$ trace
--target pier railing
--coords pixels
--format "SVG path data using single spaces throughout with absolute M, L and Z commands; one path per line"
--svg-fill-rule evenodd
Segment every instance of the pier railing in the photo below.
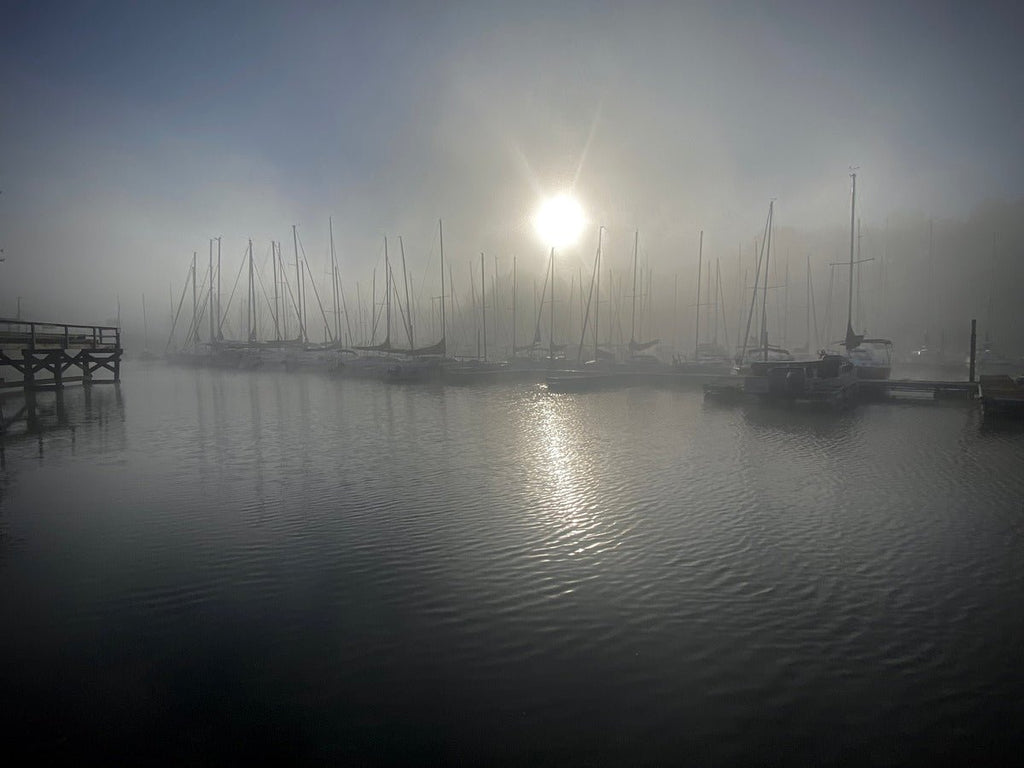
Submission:
M 11 347 L 30 350 L 61 349 L 120 350 L 120 328 L 109 326 L 68 324 L 41 322 L 31 322 L 14 319 L 0 318 L 0 347 Z

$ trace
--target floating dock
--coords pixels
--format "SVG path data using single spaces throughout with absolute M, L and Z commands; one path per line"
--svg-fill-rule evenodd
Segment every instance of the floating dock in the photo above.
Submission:
M 978 396 L 979 383 L 967 381 L 914 380 L 908 379 L 890 380 L 858 379 L 842 390 L 842 400 L 862 399 L 867 400 L 897 400 L 905 398 L 924 400 L 973 400 Z M 723 402 L 738 402 L 748 397 L 753 398 L 761 396 L 767 397 L 769 393 L 757 393 L 746 390 L 742 376 L 734 377 L 722 377 L 705 385 L 704 390 L 707 399 Z M 823 393 L 818 399 L 829 400 L 837 393 Z
M 981 401 L 983 412 L 986 416 L 1010 416 L 1018 418 L 1024 417 L 1024 386 L 1018 378 L 1017 382 L 1008 375 L 981 375 L 978 387 L 979 397 Z
M 857 383 L 858 391 L 863 394 L 883 396 L 895 393 L 905 393 L 930 396 L 934 399 L 972 399 L 977 396 L 978 386 L 977 382 L 963 381 L 916 380 L 909 379 L 887 380 L 874 380 L 860 379 Z

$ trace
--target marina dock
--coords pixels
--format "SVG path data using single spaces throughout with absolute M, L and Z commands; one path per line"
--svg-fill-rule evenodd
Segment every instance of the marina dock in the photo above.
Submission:
M 858 391 L 866 395 L 885 395 L 895 393 L 899 394 L 903 393 L 930 396 L 934 399 L 972 399 L 978 395 L 978 382 L 900 379 L 894 380 L 885 380 L 858 380 L 857 385 Z
M 789 399 L 826 402 L 837 404 L 859 400 L 881 402 L 911 399 L 925 401 L 947 401 L 951 400 L 974 401 L 979 397 L 979 383 L 961 380 L 869 379 L 857 379 L 843 389 L 820 393 L 817 397 L 794 397 Z M 705 398 L 722 402 L 738 402 L 748 398 L 756 398 L 763 396 L 746 388 L 742 377 L 723 377 L 704 385 Z

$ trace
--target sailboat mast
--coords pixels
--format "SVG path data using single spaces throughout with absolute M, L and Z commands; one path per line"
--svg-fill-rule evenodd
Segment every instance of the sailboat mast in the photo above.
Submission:
M 993 297 L 996 275 L 997 256 L 996 235 L 993 233 L 992 242 L 992 263 L 987 305 L 986 314 L 986 325 L 984 342 L 987 349 L 990 342 L 989 334 L 989 330 L 992 326 L 992 321 L 993 313 L 992 309 L 993 305 Z
M 197 297 L 196 274 L 197 254 L 194 250 L 192 266 L 192 288 L 193 306 L 192 335 L 191 342 L 196 345 L 199 341 L 198 324 L 198 310 Z
M 715 343 L 717 346 L 717 326 L 718 308 L 720 305 L 724 343 L 728 344 L 727 313 L 726 304 L 720 271 L 720 261 L 716 260 L 716 270 L 718 273 L 717 285 L 718 283 L 718 291 L 716 297 L 716 328 Z
M 512 297 L 512 358 L 516 358 L 516 332 L 517 314 L 516 310 L 517 294 L 517 257 L 513 255 L 513 274 Z
M 148 351 L 148 326 L 146 310 L 145 294 L 143 292 L 142 297 L 142 305 L 144 328 L 144 349 Z
M 223 340 L 222 325 L 221 296 L 221 242 L 222 238 L 219 235 L 216 239 L 218 244 L 217 253 L 217 299 L 216 303 L 217 317 L 217 341 Z
M 361 294 L 361 287 L 359 281 L 356 281 L 357 305 L 357 330 L 359 334 L 359 338 L 362 343 L 365 343 L 365 325 L 362 307 Z M 353 339 L 350 332 L 349 334 L 350 338 L 349 343 L 353 343 Z
M 720 258 L 716 258 L 716 264 L 715 287 L 713 305 L 713 318 L 712 325 L 713 329 L 712 340 L 713 345 L 717 346 L 718 331 L 719 295 L 721 289 L 720 268 Z
M 458 306 L 454 285 L 453 270 L 451 264 L 449 263 L 448 273 L 449 279 L 449 290 L 453 307 L 453 322 L 456 317 L 461 317 L 461 310 Z
M 861 294 L 861 265 L 862 261 L 861 254 L 862 232 L 860 216 L 857 218 L 856 259 L 856 304 L 858 327 L 863 329 L 863 312 Z
M 481 300 L 482 322 L 483 361 L 487 359 L 486 330 L 486 313 L 485 290 L 485 276 L 484 271 L 485 267 L 484 258 L 484 253 L 481 252 Z
M 299 260 L 296 225 L 293 224 L 293 247 L 295 259 L 296 275 L 297 317 L 299 325 L 299 340 L 304 343 L 308 340 L 306 334 L 302 290 L 304 281 Z
M 600 295 L 600 270 L 601 266 L 603 226 L 599 228 L 599 240 L 597 254 L 597 261 L 595 267 L 596 298 L 595 309 L 594 334 L 594 361 L 599 360 L 599 328 L 598 321 L 599 317 Z
M 705 284 L 706 295 L 705 304 L 705 323 L 706 327 L 712 325 L 712 311 L 713 297 L 711 285 L 711 265 L 709 259 L 708 272 L 706 273 Z
M 255 331 L 253 323 L 254 296 L 255 298 L 253 267 L 252 242 L 250 237 L 248 244 L 248 311 L 247 315 L 248 339 L 251 342 L 255 340 Z
M 934 298 L 935 292 L 934 287 L 935 281 L 934 276 L 935 274 L 933 252 L 933 219 L 929 218 L 928 263 L 928 326 L 930 327 L 935 321 L 935 303 Z M 927 327 L 925 333 L 925 346 L 929 344 Z
M 580 339 L 577 356 L 577 362 L 582 363 L 583 348 L 584 344 L 586 331 L 589 319 L 590 307 L 594 297 L 594 291 L 596 279 L 599 274 L 599 263 L 601 248 L 601 237 L 603 227 L 599 227 L 599 240 L 596 253 L 589 291 L 584 308 L 581 306 L 581 328 Z M 595 354 L 594 359 L 597 360 L 597 355 L 596 314 L 595 316 Z M 582 275 L 580 272 L 580 287 L 581 305 L 583 301 L 582 282 Z
M 385 236 L 384 240 L 385 252 L 385 298 L 386 320 L 386 336 L 385 343 L 390 344 L 391 317 L 390 313 L 391 295 L 391 274 L 388 251 L 387 237 Z
M 810 267 L 810 255 L 807 253 L 807 281 L 806 309 L 807 349 L 809 353 L 812 349 L 811 336 L 811 313 L 812 289 Z
M 335 275 L 337 283 L 337 290 L 340 298 L 342 311 L 344 314 L 346 322 L 346 331 L 348 340 L 348 344 L 352 344 L 353 337 L 350 316 L 347 309 L 347 304 L 340 275 L 340 270 L 335 264 Z M 341 343 L 341 338 L 339 337 L 337 342 Z M 339 321 L 339 333 L 340 331 L 340 319 Z
M 554 307 L 554 279 L 555 275 L 554 266 L 554 260 L 555 250 L 552 246 L 550 253 L 549 261 L 551 290 L 550 301 L 550 337 L 549 360 L 554 360 L 555 345 L 554 338 L 555 329 L 554 324 L 555 320 Z
M 416 344 L 413 340 L 413 306 L 409 300 L 409 271 L 406 267 L 406 246 L 399 233 L 398 240 L 398 249 L 401 253 L 401 269 L 402 283 L 406 288 L 406 325 L 409 327 L 406 329 L 409 334 L 409 349 L 416 349 Z
M 318 308 L 320 310 L 323 323 L 324 333 L 324 342 L 334 341 L 333 333 L 327 318 L 326 312 L 324 308 L 312 274 L 307 261 L 305 261 L 305 271 L 309 274 L 311 285 Z M 253 295 L 255 300 L 255 285 Z
M 341 333 L 339 307 L 338 286 L 336 256 L 333 234 L 333 217 L 329 217 L 329 231 L 331 262 L 332 288 L 335 332 L 335 340 L 341 339 Z
M 492 274 L 492 303 L 493 301 L 492 323 L 494 326 L 492 339 L 497 340 L 500 332 L 499 312 L 501 303 L 500 299 L 499 284 L 499 260 L 496 254 L 494 260 L 495 268 Z
M 286 296 L 282 290 L 279 312 L 281 332 L 283 339 L 289 339 L 288 315 L 284 312 L 286 305 Z M 288 295 L 291 295 L 290 287 L 287 284 L 287 280 L 282 248 L 279 240 L 277 243 L 277 253 L 279 276 L 281 282 L 288 291 Z
M 814 294 L 813 281 L 809 276 L 808 280 L 809 284 L 809 299 L 811 310 L 811 316 L 813 324 L 814 337 L 814 344 L 812 348 L 809 343 L 809 349 L 818 349 L 820 345 L 819 328 L 817 318 Z M 809 254 L 808 256 L 808 263 L 809 261 Z
M 213 240 L 212 237 L 209 241 L 209 252 L 208 273 L 209 277 L 208 296 L 208 309 L 210 330 L 209 331 L 209 338 L 211 342 L 215 340 L 214 314 L 213 307 Z
M 742 315 L 743 295 L 747 281 L 747 272 L 742 265 L 742 245 L 738 245 L 737 278 L 740 281 L 737 287 L 737 304 L 738 308 L 737 327 L 737 339 L 734 351 L 734 354 L 738 353 L 740 346 L 740 336 L 742 324 Z
M 698 265 L 697 291 L 696 314 L 695 349 L 694 360 L 697 361 L 699 357 L 700 304 L 701 292 L 702 250 L 703 230 L 701 230 L 699 236 Z
M 634 262 L 633 277 L 632 300 L 631 335 L 631 348 L 635 342 L 636 308 L 637 272 L 638 250 L 638 231 L 636 229 L 634 243 Z
M 444 276 L 444 262 L 443 231 L 442 220 L 439 218 L 440 261 L 441 302 L 441 335 L 443 354 L 446 354 L 446 318 L 445 299 Z
M 370 322 L 370 330 L 371 334 L 370 338 L 371 344 L 375 344 L 376 340 L 376 334 L 379 322 L 379 314 L 376 302 L 376 276 L 377 268 L 372 269 L 371 286 L 371 300 L 369 308 Z
M 851 202 L 850 247 L 849 272 L 848 299 L 848 316 L 847 339 L 850 340 L 854 334 L 852 326 L 853 291 L 854 271 L 855 226 L 856 173 L 857 172 L 851 172 L 852 184 Z
M 768 356 L 768 345 L 767 326 L 766 322 L 767 316 L 767 294 L 772 234 L 773 226 L 773 205 L 774 201 L 771 200 L 769 208 L 768 225 L 765 256 L 765 278 L 762 291 L 762 312 L 761 341 L 763 354 L 762 359 L 767 362 Z
M 759 283 L 763 252 L 758 250 L 758 241 L 755 236 L 753 253 L 755 264 L 755 279 L 741 345 L 739 346 L 738 359 L 739 365 L 743 365 L 746 355 L 754 313 L 756 308 L 756 300 Z M 765 225 L 765 236 L 761 243 L 765 243 L 772 210 L 770 204 L 769 213 Z M 746 283 L 746 272 L 744 272 L 744 286 Z
M 277 246 L 274 240 L 271 241 L 272 251 L 272 258 L 274 289 L 274 314 L 275 336 L 275 341 L 281 341 L 280 316 L 280 310 L 277 263 Z
M 783 304 L 783 308 L 780 319 L 782 347 L 788 346 L 788 327 L 789 323 L 788 302 L 788 290 L 789 276 L 788 267 L 789 255 L 788 252 L 784 265 Z
M 404 288 L 406 301 L 407 323 L 407 332 L 409 340 L 410 350 L 415 348 L 413 332 L 412 307 L 410 301 L 409 282 L 404 251 L 404 242 L 402 236 L 399 236 L 400 250 L 402 261 L 404 284 Z

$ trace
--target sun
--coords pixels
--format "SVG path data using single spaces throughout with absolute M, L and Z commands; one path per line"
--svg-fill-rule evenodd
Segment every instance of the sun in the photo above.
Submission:
M 577 243 L 586 223 L 586 218 L 581 205 L 574 197 L 567 193 L 562 193 L 548 199 L 541 203 L 533 219 L 533 224 L 538 235 L 546 245 L 557 248 L 567 247 Z

